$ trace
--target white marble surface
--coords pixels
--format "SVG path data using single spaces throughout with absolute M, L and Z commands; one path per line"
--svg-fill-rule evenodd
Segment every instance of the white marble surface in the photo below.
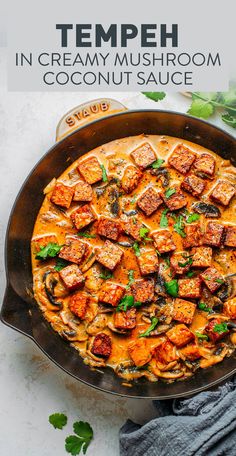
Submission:
M 49 361 L 30 340 L 9 329 L 1 324 L 0 329 L 0 430 L 0 455 L 37 456 L 65 455 L 64 439 L 71 432 L 73 421 L 79 419 L 89 421 L 94 429 L 95 437 L 86 454 L 97 456 L 119 456 L 118 433 L 120 427 L 128 417 L 141 424 L 155 416 L 155 411 L 150 401 L 125 399 L 101 393 L 74 380 Z M 0 203 L 0 248 L 1 258 L 0 281 L 0 298 L 4 294 L 5 278 L 3 263 L 3 248 L 5 231 L 10 210 L 20 186 L 33 166 L 54 142 L 56 126 L 62 114 L 84 101 L 103 96 L 109 96 L 121 101 L 129 108 L 162 108 L 186 112 L 189 101 L 179 94 L 168 94 L 165 100 L 156 104 L 137 93 L 65 93 L 7 93 L 4 69 L 7 57 L 1 49 L 0 74 L 0 158 L 1 180 Z M 64 431 L 54 430 L 48 422 L 48 416 L 57 411 L 64 411 L 68 415 L 69 423 Z M 218 123 L 218 119 L 213 118 L 213 122 Z

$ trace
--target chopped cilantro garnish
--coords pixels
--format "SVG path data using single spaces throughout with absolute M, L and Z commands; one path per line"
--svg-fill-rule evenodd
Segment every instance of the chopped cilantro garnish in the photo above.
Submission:
M 116 311 L 122 311 L 126 312 L 129 308 L 136 307 L 140 307 L 142 303 L 140 302 L 136 302 L 134 301 L 134 297 L 131 295 L 127 295 L 122 298 L 116 309 Z
M 165 160 L 158 158 L 154 163 L 153 162 L 151 166 L 153 169 L 157 169 L 160 168 L 165 161 Z
M 145 332 L 140 334 L 139 337 L 144 337 L 149 336 L 149 335 L 156 327 L 158 323 L 158 318 L 154 317 L 152 317 L 151 321 L 151 325 L 149 327 Z
M 139 245 L 137 241 L 135 241 L 132 246 L 132 247 L 134 250 L 136 256 L 140 256 L 140 250 Z
M 200 339 L 204 340 L 208 340 L 208 336 L 206 334 L 198 333 L 200 332 L 195 332 L 195 335 Z
M 166 199 L 169 199 L 172 195 L 176 193 L 176 189 L 174 189 L 170 188 L 166 190 L 165 195 Z
M 168 226 L 168 220 L 167 216 L 166 216 L 169 211 L 169 209 L 164 209 L 161 215 L 160 223 L 160 227 L 163 228 L 169 227 Z
M 68 262 L 68 261 L 61 258 L 57 258 L 56 260 L 56 264 L 54 268 L 55 270 L 59 272 L 60 271 L 64 268 L 70 264 L 70 262 Z
M 182 215 L 178 215 L 180 216 L 178 217 L 176 222 L 173 226 L 174 230 L 182 237 L 185 238 L 186 236 L 186 234 L 184 230 L 183 217 Z
M 178 281 L 175 279 L 172 280 L 168 282 L 165 282 L 165 288 L 168 294 L 174 297 L 177 297 L 178 295 Z
M 128 278 L 129 280 L 127 285 L 126 288 L 130 288 L 130 287 L 134 282 L 135 281 L 134 276 L 134 270 L 129 270 L 128 273 Z
M 200 215 L 195 213 L 192 213 L 188 215 L 186 219 L 186 221 L 189 225 L 190 224 L 195 221 L 197 221 L 200 217 Z
M 104 271 L 106 272 L 102 272 L 99 276 L 99 278 L 104 279 L 102 280 L 107 280 L 113 277 L 113 274 L 109 271 Z
M 195 272 L 193 271 L 188 271 L 186 274 L 187 277 L 190 278 L 194 276 Z
M 41 247 L 39 252 L 36 254 L 35 258 L 39 260 L 45 260 L 49 258 L 53 258 L 57 256 L 60 251 L 62 247 L 62 245 L 59 245 L 55 243 L 48 243 L 45 247 Z
M 149 229 L 145 227 L 141 227 L 139 231 L 140 237 L 145 241 L 152 241 L 152 239 L 151 239 L 146 236 L 149 232 Z
M 55 413 L 49 416 L 49 423 L 53 425 L 55 429 L 59 429 L 61 430 L 67 423 L 67 416 L 65 414 L 61 413 Z
M 108 180 L 107 173 L 104 165 L 102 164 L 100 164 L 100 166 L 102 170 L 102 178 L 103 182 L 107 182 Z
M 226 322 L 222 322 L 222 323 L 217 324 L 213 327 L 213 331 L 219 334 L 220 334 L 224 333 L 228 331 L 228 327 Z
M 91 234 L 87 232 L 80 231 L 81 232 L 79 232 L 76 234 L 80 237 L 89 238 L 96 238 L 96 235 Z
M 206 312 L 210 312 L 212 309 L 208 307 L 206 303 L 202 302 L 201 301 L 198 305 L 198 307 L 199 309 L 204 311 Z
M 215 279 L 215 283 L 216 282 L 220 284 L 223 284 L 224 282 L 224 280 L 220 279 Z

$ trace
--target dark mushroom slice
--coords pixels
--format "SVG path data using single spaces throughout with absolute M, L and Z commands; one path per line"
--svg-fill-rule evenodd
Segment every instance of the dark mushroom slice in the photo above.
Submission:
M 123 213 L 128 216 L 133 216 L 137 214 L 137 211 L 135 210 L 131 210 L 127 211 L 123 210 Z
M 46 294 L 48 299 L 50 303 L 56 306 L 57 310 L 61 310 L 63 306 L 63 303 L 57 300 L 58 298 L 55 293 L 56 286 L 60 283 L 59 282 L 58 274 L 51 271 L 49 271 L 44 274 L 43 279 Z
M 72 342 L 72 341 L 76 341 L 77 339 L 77 331 L 75 330 L 64 330 L 60 332 L 60 335 L 65 339 Z
M 221 213 L 218 207 L 212 204 L 204 203 L 205 202 L 200 202 L 192 205 L 192 209 L 196 212 L 200 214 L 204 214 L 206 218 L 219 218 L 221 215 Z
M 170 178 L 170 176 L 168 170 L 165 168 L 161 168 L 161 167 L 157 169 L 151 169 L 150 172 L 151 175 L 156 176 L 160 179 L 164 187 L 165 187 L 169 186 Z
M 116 185 L 114 185 L 110 187 L 108 191 L 108 202 L 110 206 L 110 211 L 112 215 L 116 217 L 119 215 L 120 209 L 119 198 L 120 194 L 119 189 Z

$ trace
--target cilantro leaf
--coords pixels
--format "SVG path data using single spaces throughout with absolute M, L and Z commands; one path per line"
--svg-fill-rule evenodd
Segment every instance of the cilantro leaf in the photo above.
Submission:
M 109 271 L 104 271 L 106 272 L 102 272 L 99 276 L 99 278 L 104 279 L 102 280 L 107 280 L 113 277 L 113 273 L 112 273 Z
M 132 247 L 134 250 L 135 254 L 137 257 L 140 256 L 141 252 L 140 254 L 140 250 L 139 245 L 137 241 L 135 241 L 132 246 Z
M 181 263 L 183 262 L 178 262 L 178 265 L 181 267 L 186 267 L 187 265 L 191 265 L 193 262 L 192 258 L 187 258 L 189 259 L 185 261 L 187 262 Z
M 218 94 L 214 92 L 213 93 L 209 92 L 204 93 L 200 92 L 194 92 L 192 95 L 192 103 L 188 111 L 188 113 L 194 116 L 206 119 L 208 118 L 214 113 L 215 109 L 213 102 L 217 100 Z
M 187 277 L 189 278 L 193 277 L 195 273 L 193 272 L 195 271 L 188 271 L 186 274 Z
M 195 332 L 195 335 L 200 339 L 204 340 L 208 340 L 208 336 L 205 334 L 203 334 L 199 332 Z
M 169 199 L 172 195 L 176 193 L 176 189 L 174 189 L 170 188 L 166 190 L 165 195 L 166 199 Z
M 219 333 L 217 334 L 221 334 L 224 333 L 228 331 L 228 327 L 226 322 L 221 322 L 223 323 L 216 324 L 213 329 L 213 331 Z
M 145 95 L 148 98 L 156 102 L 160 101 L 164 99 L 166 95 L 164 92 L 142 92 L 144 96 Z
M 229 114 L 223 114 L 221 117 L 222 119 L 225 123 L 233 128 L 236 128 L 236 116 L 233 116 Z
M 152 239 L 151 239 L 146 236 L 149 232 L 149 229 L 145 227 L 141 227 L 139 231 L 139 234 L 141 238 L 145 241 L 152 241 Z
M 220 284 L 223 284 L 224 282 L 224 280 L 216 278 L 215 281 L 216 282 Z
M 78 437 L 74 435 L 71 435 L 67 437 L 65 441 L 65 450 L 73 456 L 79 455 L 83 445 L 84 445 L 84 441 L 82 440 Z
M 77 233 L 77 236 L 87 238 L 96 238 L 96 235 L 91 234 L 85 231 L 83 231 L 85 232 L 81 231 Z
M 153 163 L 152 163 L 151 167 L 154 169 L 159 169 L 165 161 L 164 159 L 159 158 Z
M 104 165 L 102 164 L 100 164 L 100 166 L 102 170 L 102 178 L 103 182 L 107 182 L 108 180 L 107 173 Z
M 184 230 L 183 220 L 183 216 L 181 214 L 177 219 L 176 223 L 173 226 L 174 230 L 182 237 L 185 238 L 186 236 L 186 234 Z
M 53 258 L 57 256 L 60 251 L 62 247 L 62 246 L 59 245 L 55 243 L 48 243 L 45 247 L 41 247 L 39 252 L 36 254 L 35 258 L 41 260 L 45 260 L 49 258 Z
M 67 423 L 67 416 L 65 414 L 61 413 L 55 413 L 49 416 L 49 423 L 53 425 L 55 429 L 59 429 L 61 430 Z
M 175 279 L 172 280 L 168 282 L 165 282 L 165 288 L 168 294 L 174 297 L 177 297 L 178 295 L 178 281 Z
M 143 333 L 139 334 L 139 337 L 145 337 L 149 336 L 149 335 L 156 327 L 158 323 L 158 318 L 154 317 L 152 317 L 151 322 L 151 324 L 147 330 Z
M 130 287 L 134 282 L 135 281 L 134 276 L 134 270 L 129 270 L 128 272 L 128 276 L 129 280 L 127 285 L 126 288 L 130 288 Z
M 168 227 L 168 220 L 167 216 L 166 216 L 169 211 L 169 209 L 164 209 L 161 215 L 160 222 L 160 226 L 161 228 L 165 228 Z
M 117 313 L 118 311 L 122 311 L 126 312 L 129 308 L 135 307 L 139 307 L 143 304 L 140 302 L 136 302 L 134 301 L 134 297 L 131 295 L 125 295 L 121 300 L 116 309 Z
M 61 258 L 57 258 L 56 260 L 56 264 L 54 268 L 56 272 L 57 270 L 58 272 L 62 270 L 62 269 L 70 264 L 70 262 Z
M 81 421 L 73 423 L 73 430 L 76 435 L 71 435 L 66 438 L 66 441 L 65 448 L 67 452 L 74 456 L 79 455 L 82 448 L 84 454 L 85 454 L 89 445 L 90 444 L 93 437 L 93 430 L 90 425 L 89 423 Z
M 189 225 L 190 224 L 195 221 L 199 220 L 200 216 L 199 214 L 195 213 L 191 213 L 187 216 L 186 221 Z
M 206 303 L 202 302 L 201 301 L 198 305 L 198 307 L 199 309 L 204 311 L 206 312 L 210 312 L 212 309 L 208 307 Z

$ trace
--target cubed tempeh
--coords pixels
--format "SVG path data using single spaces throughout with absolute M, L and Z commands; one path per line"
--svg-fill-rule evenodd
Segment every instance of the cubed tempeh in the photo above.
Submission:
M 178 347 L 182 347 L 187 344 L 194 339 L 194 335 L 185 324 L 180 324 L 176 325 L 168 331 L 167 331 L 166 335 L 170 341 Z
M 160 192 L 158 192 L 155 188 L 151 187 L 150 187 L 144 191 L 140 197 L 137 202 L 137 204 L 144 213 L 148 216 L 149 216 L 158 209 L 161 204 L 163 204 L 163 202 L 160 196 Z
M 154 240 L 154 245 L 157 249 L 159 253 L 167 253 L 172 251 L 176 249 L 176 246 L 174 242 L 171 234 L 169 230 L 168 230 L 162 229 L 164 230 L 159 230 L 152 233 L 152 236 Z
M 189 301 L 187 301 L 183 299 L 177 298 L 174 302 L 173 319 L 178 321 L 182 323 L 188 324 L 192 323 L 194 315 L 196 308 L 196 304 L 193 303 Z
M 178 294 L 179 297 L 196 299 L 200 297 L 201 295 L 201 282 L 200 278 L 196 277 L 198 278 L 193 278 L 179 279 L 178 281 L 178 285 L 179 289 Z
M 236 226 L 232 225 L 233 226 L 229 226 L 225 227 L 224 245 L 230 247 L 235 247 L 236 249 Z
M 205 182 L 200 178 L 192 174 L 185 177 L 185 178 L 181 184 L 181 188 L 187 192 L 192 194 L 193 196 L 197 197 L 201 195 L 205 188 Z
M 99 292 L 99 297 L 98 295 L 99 301 L 100 301 L 106 304 L 109 304 L 115 307 L 119 304 L 119 302 L 123 296 L 125 291 L 124 287 L 119 285 L 115 283 L 106 281 L 101 288 Z
M 117 241 L 121 231 L 121 227 L 120 223 L 114 220 L 106 218 L 101 217 L 98 222 L 97 227 L 97 233 L 101 236 L 103 236 L 115 241 Z
M 215 171 L 215 160 L 213 156 L 209 154 L 205 153 L 202 154 L 196 158 L 194 165 L 194 169 L 198 172 L 211 176 L 213 176 L 213 175 Z
M 125 312 L 121 311 L 122 312 L 115 312 L 114 315 L 114 324 L 115 328 L 122 330 L 130 330 L 135 328 L 136 326 L 136 308 L 131 308 Z
M 80 173 L 84 179 L 88 184 L 93 184 L 102 180 L 102 169 L 100 164 L 98 160 L 95 156 L 91 156 L 81 161 L 78 165 L 78 169 Z
M 192 259 L 192 266 L 198 268 L 206 268 L 210 266 L 211 266 L 212 258 L 212 248 L 210 247 L 206 247 L 200 246 L 198 247 L 193 247 L 191 251 Z
M 168 163 L 178 171 L 183 174 L 187 174 L 189 171 L 197 155 L 193 152 L 186 146 L 182 144 L 178 144 L 172 153 L 168 161 Z
M 83 202 L 88 202 L 92 201 L 93 196 L 92 187 L 88 183 L 81 180 L 79 180 L 75 186 L 74 189 L 74 195 L 73 199 L 74 201 Z
M 151 165 L 157 158 L 155 153 L 152 147 L 149 143 L 146 142 L 138 147 L 133 151 L 132 151 L 131 155 L 136 165 L 142 169 L 144 169 Z
M 202 273 L 200 275 L 201 278 L 209 290 L 213 293 L 224 283 L 224 280 L 222 275 L 215 267 L 211 267 L 207 269 Z
M 75 290 L 84 284 L 84 277 L 78 266 L 75 264 L 64 267 L 59 273 L 60 276 L 67 288 L 71 291 Z
M 121 185 L 124 191 L 128 194 L 132 192 L 138 185 L 140 181 L 142 176 L 142 173 L 136 166 L 130 165 L 125 168 L 125 170 L 121 180 Z
M 88 225 L 96 219 L 94 212 L 92 210 L 90 205 L 87 204 L 82 206 L 73 212 L 71 214 L 71 218 L 73 223 L 78 230 L 80 230 L 84 228 L 84 227 Z
M 73 197 L 74 193 L 74 188 L 65 185 L 59 182 L 58 182 L 53 190 L 52 194 L 50 199 L 52 203 L 59 206 L 64 207 L 67 209 L 70 207 Z
M 154 299 L 154 282 L 152 279 L 148 280 L 144 279 L 143 279 L 136 281 L 131 287 L 132 293 L 134 297 L 135 302 L 139 302 L 143 303 L 150 302 Z
M 85 243 L 77 239 L 68 239 L 66 243 L 62 248 L 59 254 L 59 257 L 73 263 L 80 264 L 85 256 L 88 249 L 88 245 Z
M 153 273 L 157 271 L 158 269 L 158 265 L 159 263 L 157 254 L 155 250 L 151 248 L 151 250 L 142 251 L 140 255 L 140 256 L 137 257 L 138 264 L 140 269 L 141 275 L 145 275 Z
M 193 223 L 188 225 L 186 225 L 185 228 L 186 237 L 183 240 L 183 244 L 184 248 L 187 248 L 201 245 L 202 243 L 202 234 L 201 227 L 199 223 Z
M 111 241 L 107 240 L 102 247 L 98 250 L 97 255 L 97 261 L 101 263 L 104 266 L 111 270 L 114 270 L 115 268 L 120 262 L 124 253 L 122 249 L 113 243 Z
M 209 245 L 219 247 L 221 244 L 224 228 L 224 226 L 216 222 L 209 222 L 207 225 L 205 233 L 203 239 L 203 243 Z
M 221 180 L 216 186 L 215 186 L 210 196 L 213 200 L 220 204 L 224 206 L 228 205 L 235 194 L 236 193 L 235 186 L 230 183 L 230 182 Z

